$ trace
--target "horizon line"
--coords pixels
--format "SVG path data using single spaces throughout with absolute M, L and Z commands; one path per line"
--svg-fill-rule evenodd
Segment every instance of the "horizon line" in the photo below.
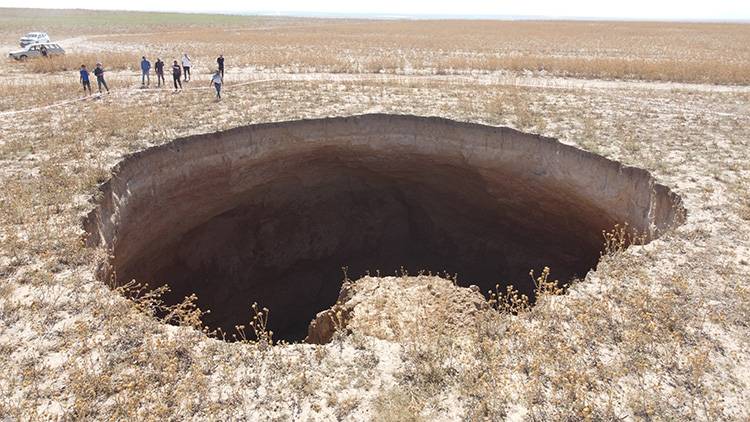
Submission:
M 160 13 L 217 15 L 228 16 L 248 16 L 332 19 L 387 20 L 485 20 L 508 21 L 589 21 L 616 22 L 649 22 L 690 23 L 715 23 L 746 24 L 750 23 L 750 18 L 706 18 L 656 17 L 652 18 L 640 17 L 590 16 L 523 15 L 479 14 L 400 13 L 376 12 L 330 12 L 296 11 L 250 10 L 245 11 L 225 10 L 218 10 L 196 11 L 116 9 L 33 7 L 0 7 L 0 9 L 33 10 L 61 10 L 103 12 Z

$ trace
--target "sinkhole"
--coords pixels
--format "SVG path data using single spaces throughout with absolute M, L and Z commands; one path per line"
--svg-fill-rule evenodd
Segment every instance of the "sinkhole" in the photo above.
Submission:
M 342 267 L 347 267 L 350 279 L 369 273 L 391 275 L 403 268 L 412 274 L 422 271 L 457 274 L 460 285 L 477 284 L 484 292 L 498 284 L 511 284 L 528 295 L 534 290 L 528 270 L 550 266 L 555 279 L 566 280 L 583 276 L 598 263 L 603 242 L 602 231 L 624 222 L 652 239 L 683 219 L 680 199 L 648 173 L 563 144 L 555 140 L 510 129 L 431 118 L 395 115 L 365 115 L 348 117 L 260 124 L 181 139 L 128 156 L 114 168 L 111 179 L 102 186 L 97 205 L 84 222 L 89 245 L 107 247 L 110 257 L 100 270 L 99 278 L 120 283 L 135 280 L 155 286 L 167 283 L 172 290 L 167 299 L 176 302 L 195 292 L 202 309 L 211 309 L 204 323 L 229 333 L 250 319 L 250 305 L 255 301 L 271 310 L 270 325 L 276 339 L 302 341 L 315 314 L 335 304 L 343 280 Z

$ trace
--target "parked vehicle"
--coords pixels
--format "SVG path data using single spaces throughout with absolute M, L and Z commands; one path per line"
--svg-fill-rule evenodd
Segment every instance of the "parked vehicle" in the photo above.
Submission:
M 64 49 L 57 44 L 51 43 L 39 43 L 37 44 L 31 44 L 20 50 L 14 51 L 9 53 L 9 57 L 19 60 L 25 60 L 29 58 L 42 57 L 43 55 L 43 50 L 46 49 L 48 56 L 62 55 L 65 54 Z
M 19 41 L 21 47 L 26 47 L 27 45 L 41 43 L 49 43 L 50 39 L 47 33 L 41 32 L 31 32 L 23 36 Z

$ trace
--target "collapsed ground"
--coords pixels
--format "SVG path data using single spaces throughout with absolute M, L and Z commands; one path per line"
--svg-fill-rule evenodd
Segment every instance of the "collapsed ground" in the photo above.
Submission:
M 745 158 L 750 147 L 750 96 L 745 92 L 720 92 L 687 86 L 672 90 L 650 89 L 648 85 L 627 83 L 603 88 L 596 80 L 576 87 L 548 88 L 433 78 L 334 81 L 334 74 L 303 81 L 281 75 L 274 80 L 229 90 L 223 103 L 211 103 L 209 91 L 188 91 L 182 94 L 130 92 L 22 116 L 0 115 L 1 211 L 0 357 L 4 370 L 0 376 L 0 414 L 21 418 L 90 417 L 261 418 L 265 419 L 320 418 L 443 419 L 465 417 L 583 418 L 748 419 L 750 357 L 750 291 L 746 282 L 750 260 L 750 166 Z M 548 135 L 627 164 L 645 168 L 682 196 L 690 213 L 686 224 L 662 239 L 607 259 L 565 296 L 552 297 L 520 316 L 477 313 L 475 303 L 449 283 L 430 277 L 367 279 L 358 284 L 362 309 L 349 334 L 326 346 L 295 345 L 269 349 L 210 340 L 191 328 L 166 326 L 134 309 L 134 305 L 95 279 L 92 253 L 81 244 L 80 218 L 93 206 L 87 201 L 121 156 L 183 136 L 257 123 L 370 112 L 406 113 L 504 125 Z M 45 90 L 45 76 L 33 82 Z M 43 97 L 31 106 L 47 104 Z
M 231 130 L 181 139 L 131 155 L 116 166 L 111 179 L 101 187 L 96 209 L 84 220 L 89 246 L 105 246 L 112 257 L 102 264 L 100 279 L 121 286 L 133 280 L 172 287 L 166 299 L 171 305 L 194 293 L 200 307 L 211 311 L 203 320 L 207 327 L 229 333 L 246 320 L 249 303 L 259 302 L 276 312 L 267 325 L 278 340 L 302 341 L 314 316 L 335 304 L 344 277 L 405 272 L 461 275 L 458 286 L 477 285 L 482 292 L 514 288 L 533 302 L 536 288 L 528 273 L 550 265 L 564 285 L 594 268 L 603 250 L 602 233 L 622 224 L 642 235 L 645 244 L 682 223 L 685 215 L 679 198 L 645 172 L 548 139 L 508 129 L 407 115 L 370 114 L 343 118 L 314 119 L 240 127 Z

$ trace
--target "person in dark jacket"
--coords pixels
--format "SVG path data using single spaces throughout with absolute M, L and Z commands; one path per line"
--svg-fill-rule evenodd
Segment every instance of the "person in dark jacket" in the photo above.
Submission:
M 81 82 L 83 86 L 84 94 L 88 89 L 88 95 L 91 95 L 91 87 L 89 77 L 89 73 L 87 69 L 86 68 L 85 64 L 82 64 L 80 68 L 79 75 L 80 73 L 80 82 Z
M 220 54 L 218 58 L 217 59 L 218 69 L 221 75 L 221 78 L 223 82 L 224 72 L 224 59 L 223 55 Z
M 104 71 L 103 67 L 101 63 L 97 63 L 94 72 L 93 72 L 97 79 L 98 89 L 99 93 L 103 92 L 102 91 L 102 87 L 103 85 L 106 90 L 108 94 L 109 93 L 109 89 L 104 78 Z
M 177 61 L 178 60 L 174 60 L 172 67 L 172 72 L 175 91 L 176 93 L 178 89 L 178 85 L 180 90 L 182 89 L 181 78 L 181 68 Z
M 164 65 L 165 63 L 159 58 L 158 57 L 155 63 L 155 72 L 157 76 L 158 85 L 156 86 L 161 87 L 162 83 L 166 84 L 164 76 Z

